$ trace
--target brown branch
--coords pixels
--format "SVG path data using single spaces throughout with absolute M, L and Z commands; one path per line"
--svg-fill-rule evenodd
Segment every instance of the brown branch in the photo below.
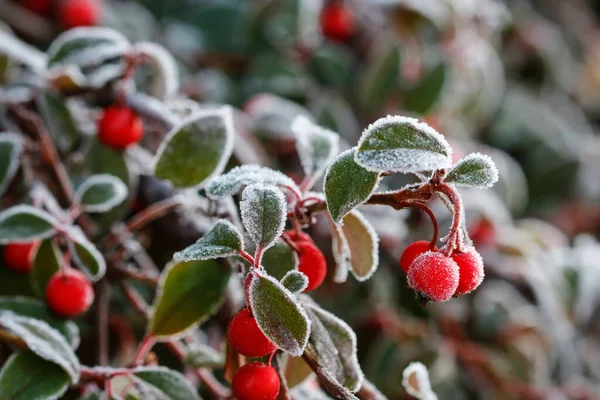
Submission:
M 109 364 L 109 335 L 108 328 L 109 330 L 108 320 L 110 301 L 109 288 L 106 280 L 102 279 L 96 286 L 96 324 L 98 347 L 98 364 L 104 366 Z
M 123 278 L 135 280 L 145 283 L 151 286 L 158 286 L 159 275 L 151 275 L 148 273 L 120 264 L 111 264 L 110 267 L 112 274 L 116 275 L 116 278 Z
M 357 397 L 353 395 L 350 391 L 342 386 L 333 378 L 329 374 L 318 362 L 313 350 L 308 346 L 303 354 L 303 358 L 310 367 L 316 374 L 322 389 L 330 395 L 337 399 L 346 400 L 357 400 Z
M 356 393 L 357 397 L 362 400 L 388 400 L 386 396 L 381 393 L 372 383 L 365 378 L 362 385 L 361 389 Z

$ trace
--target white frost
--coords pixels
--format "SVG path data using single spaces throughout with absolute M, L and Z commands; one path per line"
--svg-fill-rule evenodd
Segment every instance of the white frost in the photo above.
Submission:
M 354 276 L 359 281 L 366 281 L 374 274 L 377 269 L 379 261 L 379 237 L 371 224 L 359 210 L 352 210 L 342 221 L 342 229 L 349 251 L 349 260 L 350 270 Z
M 451 182 L 457 186 L 462 186 L 476 188 L 490 188 L 499 180 L 499 172 L 493 160 L 487 155 L 479 153 L 471 153 L 456 163 L 452 170 L 448 173 L 448 177 L 453 177 L 447 182 Z M 459 173 L 462 168 L 470 168 L 471 170 L 464 173 Z M 456 171 L 457 173 L 454 177 L 453 172 Z
M 156 43 L 150 42 L 139 42 L 135 44 L 134 49 L 137 53 L 142 55 L 149 60 L 155 73 L 152 84 L 151 94 L 159 99 L 164 100 L 171 98 L 179 89 L 179 75 L 177 65 L 171 53 L 162 46 Z
M 15 206 L 0 212 L 0 226 L 7 219 L 19 214 L 31 214 L 38 218 L 46 221 L 54 227 L 58 225 L 58 221 L 48 213 L 28 205 L 23 204 Z M 55 228 L 50 228 L 41 234 L 28 237 L 22 240 L 24 242 L 29 242 L 33 239 L 44 239 L 53 235 L 55 232 Z M 0 238 L 0 244 L 3 244 L 20 241 L 12 238 Z
M 262 248 L 263 251 L 272 246 L 281 235 L 285 226 L 287 208 L 284 194 L 276 187 L 272 185 L 254 184 L 246 187 L 242 194 L 242 200 L 240 203 L 240 212 L 243 225 L 252 238 L 258 248 Z
M 128 188 L 118 177 L 108 174 L 100 174 L 88 177 L 78 188 L 75 194 L 75 198 L 82 206 L 83 210 L 87 212 L 107 212 L 124 201 L 128 195 Z M 109 186 L 112 192 L 108 198 L 102 202 L 98 203 L 82 204 L 81 202 L 87 191 L 94 188 L 96 186 Z
M 420 400 L 437 400 L 438 398 L 436 394 L 432 391 L 427 368 L 421 362 L 412 362 L 403 370 L 403 380 L 402 384 L 409 394 Z

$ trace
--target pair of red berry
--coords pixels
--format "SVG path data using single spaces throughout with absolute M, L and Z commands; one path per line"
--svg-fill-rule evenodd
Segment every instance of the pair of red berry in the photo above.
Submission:
M 65 29 L 69 29 L 82 26 L 95 26 L 99 24 L 102 12 L 102 4 L 100 0 L 59 0 L 57 4 L 57 15 L 61 24 Z M 53 12 L 55 6 L 53 0 L 20 0 L 20 4 L 25 8 L 39 15 L 46 16 L 50 16 Z
M 482 258 L 474 248 L 469 248 L 462 252 L 455 252 L 449 257 L 437 251 L 437 247 L 432 249 L 431 243 L 427 241 L 418 241 L 409 245 L 404 251 L 400 260 L 400 266 L 407 275 L 408 284 L 426 299 L 437 302 L 447 301 L 452 297 L 466 294 L 474 290 L 482 282 L 484 275 Z
M 293 241 L 298 253 L 299 262 L 298 266 L 298 270 L 308 277 L 308 285 L 304 291 L 309 292 L 314 290 L 321 286 L 326 276 L 327 270 L 327 265 L 326 260 L 323 254 L 308 235 L 302 232 L 297 232 L 293 230 L 285 232 L 286 237 Z
M 45 298 L 49 307 L 54 313 L 63 317 L 75 317 L 80 315 L 87 311 L 93 302 L 94 298 L 94 292 L 91 284 L 83 273 L 75 269 L 67 267 L 59 271 L 50 278 L 47 285 L 45 293 Z M 3 252 L 3 258 L 7 267 L 19 273 L 29 273 L 33 267 L 33 259 L 39 243 L 37 242 L 29 243 L 12 243 L 5 246 Z
M 143 138 L 143 120 L 132 110 L 123 106 L 112 106 L 105 109 L 98 123 L 98 137 L 99 141 L 108 147 L 118 150 L 122 150 L 133 144 L 137 143 Z

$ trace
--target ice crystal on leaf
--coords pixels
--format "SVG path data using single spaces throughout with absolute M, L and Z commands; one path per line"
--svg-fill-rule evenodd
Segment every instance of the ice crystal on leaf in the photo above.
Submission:
M 264 250 L 272 246 L 281 235 L 284 228 L 286 217 L 286 204 L 285 197 L 281 191 L 273 185 L 254 184 L 249 186 L 243 191 L 240 206 L 241 217 L 245 228 L 252 238 L 258 248 Z
M 495 184 L 498 180 L 499 174 L 494 162 L 489 156 L 478 153 L 472 153 L 457 162 L 447 175 L 445 181 L 453 184 L 457 186 L 462 186 L 476 188 L 489 188 Z

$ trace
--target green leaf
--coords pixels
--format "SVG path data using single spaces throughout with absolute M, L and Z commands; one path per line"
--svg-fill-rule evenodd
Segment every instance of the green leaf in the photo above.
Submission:
M 96 282 L 103 277 L 106 271 L 106 262 L 102 254 L 97 249 L 95 245 L 88 240 L 86 235 L 81 230 L 78 226 L 70 226 L 67 230 L 69 234 L 69 238 L 72 239 L 71 245 L 72 250 L 73 260 L 76 264 L 88 277 L 92 282 Z
M 4 365 L 0 373 L 0 392 L 2 400 L 46 400 L 57 399 L 61 397 L 67 389 L 69 384 L 69 377 L 65 371 L 55 364 L 47 361 L 39 357 L 34 353 L 30 351 L 22 351 L 12 355 Z
M 88 177 L 78 188 L 75 194 L 76 199 L 82 207 L 85 212 L 106 212 L 122 203 L 128 197 L 128 187 L 118 177 L 108 174 L 101 174 Z
M 279 240 L 263 254 L 261 265 L 264 267 L 268 274 L 278 280 L 281 280 L 289 271 L 296 270 L 298 265 L 298 256 L 286 243 L 281 240 Z
M 59 248 L 54 244 L 53 239 L 49 238 L 42 241 L 37 248 L 34 259 L 33 268 L 30 274 L 32 290 L 39 296 L 43 298 L 47 284 L 50 279 L 60 268 L 62 260 L 62 255 Z
M 58 223 L 51 215 L 43 211 L 28 205 L 19 205 L 0 212 L 0 243 L 4 244 L 12 242 L 30 242 L 39 239 L 47 238 L 55 233 L 54 226 Z
M 184 120 L 180 125 L 173 128 L 161 145 L 155 158 L 154 173 L 159 178 L 168 180 L 176 187 L 200 187 L 208 179 L 221 173 L 230 157 L 233 149 L 234 131 L 232 112 L 229 107 L 223 107 L 215 110 L 202 111 Z
M 352 68 L 355 61 L 353 54 L 348 47 L 326 42 L 314 52 L 311 62 L 311 66 L 316 76 L 324 83 L 336 87 L 341 87 L 351 82 L 353 72 Z
M 404 103 L 404 109 L 408 111 L 420 114 L 425 115 L 436 105 L 440 97 L 445 84 L 448 73 L 447 65 L 442 63 L 437 66 L 421 79 L 417 86 L 411 89 L 406 95 Z
M 51 362 L 57 364 L 65 370 L 73 383 L 77 383 L 79 379 L 80 369 L 80 363 L 71 346 L 61 334 L 44 321 L 15 314 L 9 311 L 3 311 L 0 315 L 0 326 L 10 331 L 19 337 L 27 344 L 28 348 L 42 358 Z
M 5 266 L 3 261 L 0 256 L 0 296 L 12 296 L 16 295 L 25 296 L 36 296 L 31 286 L 31 283 L 29 275 L 16 272 Z
M 387 52 L 382 54 L 371 63 L 366 71 L 360 90 L 361 100 L 362 104 L 368 108 L 375 109 L 382 105 L 396 87 L 400 72 L 400 51 L 396 46 L 392 46 Z
M 378 252 L 379 250 L 379 240 L 378 236 L 369 222 L 359 211 L 354 210 L 343 218 L 342 230 L 350 252 L 350 270 L 358 281 L 363 281 L 370 278 L 377 268 L 379 260 Z
M 356 207 L 364 203 L 372 194 L 377 188 L 379 181 L 379 173 L 369 171 L 355 162 L 355 147 L 342 153 L 332 162 L 325 174 L 324 181 L 324 191 L 326 198 L 328 211 L 335 223 L 340 223 L 344 216 Z
M 41 114 L 48 129 L 49 133 L 57 147 L 62 153 L 67 153 L 73 150 L 77 145 L 81 137 L 81 133 L 76 123 L 71 111 L 67 105 L 65 99 L 51 90 L 46 90 L 38 99 L 38 105 Z
M 388 171 L 395 172 L 410 173 L 448 168 L 452 166 L 451 157 L 452 150 L 443 136 L 425 123 L 420 123 L 417 119 L 399 116 L 389 116 L 380 119 L 365 129 L 359 141 L 355 157 L 356 162 L 371 171 L 384 172 Z
M 254 242 L 257 248 L 264 250 L 272 246 L 277 239 L 281 236 L 285 224 L 286 216 L 286 205 L 285 196 L 277 187 L 270 185 L 254 184 L 247 187 L 242 194 L 242 200 L 240 203 L 241 218 L 244 226 Z
M 270 340 L 279 348 L 295 356 L 300 356 L 303 352 L 310 334 L 310 322 L 304 310 L 289 291 L 281 283 L 269 276 L 255 274 L 250 285 L 250 301 L 253 313 L 259 327 L 266 337 Z
M 445 181 L 455 185 L 476 188 L 491 188 L 498 180 L 499 174 L 494 162 L 489 156 L 478 153 L 473 153 L 458 161 L 446 176 Z
M 292 293 L 296 294 L 301 292 L 305 290 L 309 283 L 308 279 L 306 275 L 299 271 L 292 270 L 287 273 L 280 281 L 283 286 Z
M 205 235 L 194 244 L 181 251 L 174 254 L 173 259 L 176 261 L 181 261 L 204 260 L 238 255 L 243 249 L 243 238 L 241 234 L 233 224 L 226 220 L 222 219 L 217 222 Z
M 200 396 L 188 380 L 179 372 L 163 367 L 140 367 L 133 370 L 133 375 L 142 392 L 147 391 L 157 398 L 164 400 L 200 400 Z
M 204 344 L 195 344 L 190 347 L 185 358 L 185 364 L 197 368 L 205 368 L 216 369 L 224 367 L 225 360 L 223 354 Z
M 157 296 L 154 303 L 152 315 L 148 327 L 148 333 L 157 336 L 164 337 L 168 340 L 170 336 L 181 333 L 204 321 L 216 311 L 221 303 L 231 272 L 228 266 L 221 264 L 214 260 L 202 260 L 198 261 L 176 262 L 169 264 L 166 269 L 162 272 Z
M 5 191 L 19 168 L 20 158 L 23 148 L 21 140 L 19 136 L 13 133 L 2 133 L 0 136 L 0 195 L 4 194 Z
M 8 297 L 0 296 L 0 313 L 5 312 L 11 312 L 18 315 L 43 321 L 63 335 L 73 348 L 77 348 L 79 344 L 79 328 L 74 322 L 54 316 L 49 310 L 45 302 L 37 299 L 27 297 L 15 296 Z

